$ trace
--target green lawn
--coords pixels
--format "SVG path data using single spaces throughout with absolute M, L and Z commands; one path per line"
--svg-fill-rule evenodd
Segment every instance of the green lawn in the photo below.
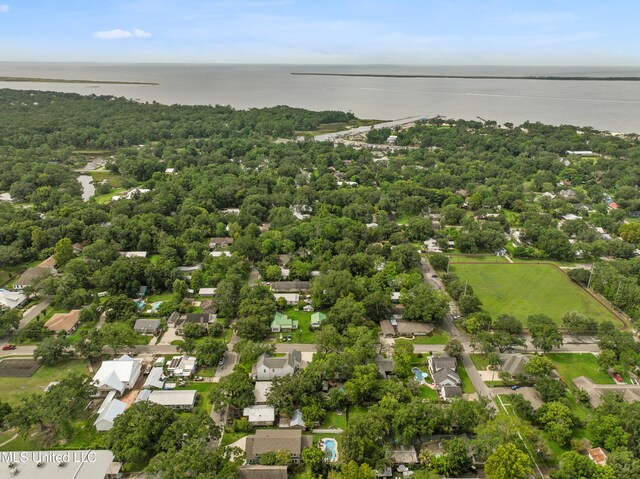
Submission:
M 459 264 L 451 267 L 451 271 L 455 272 L 463 281 L 467 280 L 482 303 L 483 309 L 493 317 L 503 314 L 512 314 L 524 321 L 529 315 L 539 313 L 547 314 L 560 324 L 561 315 L 569 311 L 576 311 L 600 321 L 608 320 L 620 325 L 622 324 L 615 316 L 578 286 L 565 274 L 551 264 L 510 264 L 495 266 L 484 264 Z
M 500 257 L 495 255 L 485 254 L 481 254 L 477 255 L 451 255 L 449 256 L 451 264 L 462 263 L 501 263 L 505 264 L 509 262 L 503 257 Z
M 426 399 L 435 401 L 439 401 L 440 399 L 438 393 L 434 390 L 427 386 L 421 386 L 419 389 L 419 397 Z
M 560 376 L 570 385 L 573 379 L 580 376 L 584 376 L 590 379 L 597 384 L 614 384 L 615 382 L 606 371 L 601 369 L 598 364 L 597 358 L 592 354 L 587 353 L 583 354 L 579 353 L 550 353 L 545 356 L 552 360 Z
M 324 420 L 320 428 L 325 429 L 334 428 L 338 429 L 342 429 L 346 428 L 347 422 L 347 418 L 345 414 L 338 415 L 336 412 L 328 412 L 326 415 Z
M 74 359 L 51 366 L 42 366 L 30 378 L 14 378 L 0 377 L 0 396 L 2 400 L 10 404 L 14 405 L 18 403 L 20 398 L 32 393 L 43 393 L 45 388 L 50 382 L 57 381 L 72 372 L 78 372 L 89 375 L 89 371 L 84 360 L 76 360 Z
M 98 204 L 106 204 L 110 202 L 112 197 L 118 195 L 119 195 L 127 191 L 126 189 L 118 188 L 119 189 L 115 189 L 108 193 L 103 195 L 98 195 L 93 197 Z
M 425 345 L 434 344 L 447 344 L 450 338 L 448 333 L 443 329 L 437 326 L 432 334 L 427 336 L 417 336 L 413 341 L 414 344 L 421 344 Z
M 368 410 L 368 408 L 367 407 L 355 406 L 349 406 L 348 410 L 347 411 L 347 421 L 348 421 L 358 416 L 361 416 L 366 414 Z
M 298 329 L 290 333 L 283 333 L 283 335 L 278 333 L 274 335 L 276 342 L 282 342 L 282 336 L 291 336 L 292 338 L 291 342 L 303 344 L 316 344 L 316 332 L 311 330 L 310 327 L 311 316 L 313 313 L 306 312 L 292 308 L 287 308 L 284 312 L 290 319 L 298 321 Z
M 225 431 L 221 441 L 220 446 L 227 446 L 246 436 L 250 434 L 251 433 L 243 432 L 227 432 Z
M 489 364 L 486 357 L 488 355 L 482 354 L 471 354 L 470 357 L 477 370 L 487 370 L 489 366 Z
M 472 394 L 476 392 L 475 388 L 472 383 L 470 379 L 466 370 L 462 364 L 459 364 L 458 371 L 462 382 L 461 386 L 464 394 Z

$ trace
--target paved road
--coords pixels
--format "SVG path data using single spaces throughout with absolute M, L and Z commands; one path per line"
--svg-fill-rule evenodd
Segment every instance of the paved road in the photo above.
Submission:
M 276 343 L 276 353 L 280 354 L 287 353 L 295 349 L 296 350 L 302 352 L 316 352 L 316 346 L 313 344 L 289 343 Z
M 340 138 L 344 136 L 367 132 L 371 129 L 392 128 L 412 123 L 425 118 L 425 116 L 417 116 L 381 123 L 372 126 L 365 126 L 337 132 L 319 135 L 317 135 L 313 138 L 317 141 L 326 141 Z
M 23 313 L 23 317 L 20 321 L 19 325 L 19 329 L 21 329 L 31 322 L 35 318 L 50 305 L 50 298 L 46 298 L 39 303 L 33 306 Z

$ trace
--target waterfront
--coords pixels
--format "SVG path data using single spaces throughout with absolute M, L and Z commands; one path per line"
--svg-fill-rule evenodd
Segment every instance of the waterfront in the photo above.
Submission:
M 343 73 L 489 75 L 534 75 L 639 76 L 639 68 L 625 68 L 455 67 L 329 66 L 271 65 L 115 64 L 63 63 L 17 63 L 1 62 L 0 76 L 13 76 L 121 81 L 156 82 L 160 85 L 83 84 L 23 82 L 0 82 L 1 88 L 48 90 L 89 94 L 108 94 L 146 101 L 187 104 L 227 104 L 241 109 L 279 105 L 288 105 L 316 110 L 329 109 L 351 111 L 360 118 L 394 119 L 416 116 L 442 115 L 447 117 L 473 119 L 481 118 L 518 124 L 528 121 L 538 121 L 551 124 L 571 124 L 618 132 L 640 132 L 640 82 L 574 81 L 550 81 L 496 79 L 347 77 L 290 75 L 293 71 Z

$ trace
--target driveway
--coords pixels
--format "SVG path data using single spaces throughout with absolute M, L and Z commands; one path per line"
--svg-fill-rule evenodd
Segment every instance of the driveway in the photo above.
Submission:
M 50 305 L 50 298 L 45 298 L 44 300 L 28 309 L 23 313 L 23 317 L 20 321 L 19 325 L 19 329 L 21 329 L 31 322 L 35 318 Z
M 175 340 L 182 340 L 182 337 L 181 337 L 176 334 L 176 330 L 175 327 L 169 327 L 165 332 L 160 340 L 157 344 L 158 345 L 171 345 L 171 342 Z

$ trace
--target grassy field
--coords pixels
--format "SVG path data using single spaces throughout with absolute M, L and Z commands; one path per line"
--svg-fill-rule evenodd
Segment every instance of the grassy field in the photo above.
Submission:
M 472 394 L 476 392 L 475 388 L 469 377 L 467 372 L 463 365 L 459 364 L 458 372 L 460 376 L 462 384 L 461 385 L 464 394 Z
M 569 311 L 576 311 L 600 321 L 608 320 L 620 325 L 622 324 L 614 315 L 590 296 L 561 271 L 551 265 L 539 264 L 493 266 L 484 264 L 459 264 L 449 268 L 463 280 L 467 280 L 482 303 L 483 310 L 494 317 L 503 314 L 512 314 L 524 321 L 529 315 L 539 313 L 547 314 L 560 324 L 561 315 Z
M 419 389 L 419 397 L 430 400 L 436 401 L 440 401 L 439 395 L 438 395 L 437 391 L 436 391 L 432 389 L 428 386 L 421 386 Z
M 338 429 L 342 429 L 346 428 L 347 422 L 347 418 L 345 414 L 338 415 L 336 412 L 328 412 L 326 415 L 324 420 L 320 428 L 325 429 L 334 428 Z
M 447 344 L 450 338 L 448 333 L 440 327 L 436 327 L 436 328 L 432 334 L 428 336 L 417 336 L 413 341 L 414 344 L 421 344 L 425 345 L 434 344 Z
M 614 384 L 615 382 L 606 371 L 601 369 L 598 364 L 597 358 L 592 354 L 587 353 L 583 354 L 579 353 L 550 353 L 546 355 L 554 364 L 560 376 L 564 378 L 567 383 L 571 384 L 573 379 L 582 376 L 589 378 L 596 384 Z
M 32 393 L 43 393 L 45 388 L 50 382 L 57 381 L 72 372 L 78 372 L 89 375 L 89 371 L 85 361 L 81 360 L 71 360 L 51 366 L 42 366 L 30 378 L 8 378 L 4 377 L 0 378 L 0 396 L 2 400 L 12 405 L 18 404 L 20 398 Z
M 283 333 L 287 336 L 291 336 L 292 338 L 291 342 L 303 344 L 316 344 L 316 332 L 310 329 L 311 316 L 313 313 L 296 310 L 293 308 L 287 308 L 283 313 L 293 320 L 298 320 L 298 329 L 290 333 Z M 276 342 L 282 342 L 282 334 L 276 334 L 274 335 Z
M 509 262 L 503 257 L 500 257 L 495 255 L 485 254 L 487 255 L 480 254 L 482 255 L 450 255 L 449 258 L 451 264 L 464 263 L 498 263 L 505 264 Z
M 477 370 L 487 370 L 489 365 L 485 354 L 471 354 L 470 357 Z

